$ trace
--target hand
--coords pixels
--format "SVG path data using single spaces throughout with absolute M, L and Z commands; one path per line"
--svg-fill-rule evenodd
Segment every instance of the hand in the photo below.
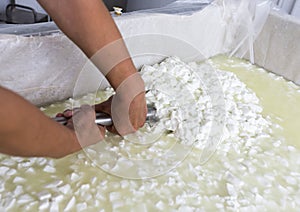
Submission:
M 132 126 L 135 130 L 136 131 L 137 130 L 144 125 L 146 118 L 147 113 L 147 109 L 145 97 L 145 92 L 142 92 L 136 96 L 130 104 L 129 111 L 130 123 L 131 121 Z M 106 100 L 106 101 L 96 105 L 95 104 L 95 108 L 96 112 L 102 112 L 108 114 L 112 116 L 111 108 L 112 106 L 112 100 L 113 96 Z M 120 134 L 117 130 L 113 124 L 112 126 L 106 127 L 107 130 L 111 132 L 116 134 Z
M 64 116 L 65 118 L 69 118 L 68 123 L 67 121 L 66 127 L 67 127 L 72 130 L 76 133 L 77 139 L 80 144 L 82 148 L 96 143 L 104 139 L 105 129 L 103 126 L 98 126 L 100 125 L 95 124 L 95 112 L 93 108 L 91 106 L 87 105 L 83 105 L 79 108 L 76 108 L 72 110 L 68 110 L 64 111 L 64 113 L 56 115 L 59 116 Z

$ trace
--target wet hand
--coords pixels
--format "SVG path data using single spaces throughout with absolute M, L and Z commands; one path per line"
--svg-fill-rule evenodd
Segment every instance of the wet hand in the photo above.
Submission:
M 62 113 L 56 115 L 58 116 L 62 116 L 68 119 L 66 126 L 67 127 L 75 132 L 77 139 L 80 144 L 82 148 L 96 143 L 104 139 L 105 129 L 103 126 L 98 126 L 100 125 L 95 124 L 96 115 L 94 110 L 91 106 L 87 105 L 82 105 L 81 107 L 73 109 L 74 110 L 67 110 Z
M 135 97 L 130 104 L 128 113 L 129 113 L 129 117 L 131 125 L 134 130 L 135 131 L 142 127 L 146 121 L 147 109 L 146 101 L 145 96 L 145 92 L 142 92 Z M 99 104 L 95 105 L 95 108 L 96 112 L 102 112 L 112 116 L 112 102 L 114 95 L 107 100 L 106 101 Z M 123 126 L 125 127 L 118 130 L 117 130 L 114 124 L 111 126 L 105 128 L 112 133 L 124 135 L 124 131 L 125 133 L 126 131 L 127 126 Z M 125 103 L 123 102 L 119 102 L 119 104 Z M 113 118 L 113 122 L 116 121 Z

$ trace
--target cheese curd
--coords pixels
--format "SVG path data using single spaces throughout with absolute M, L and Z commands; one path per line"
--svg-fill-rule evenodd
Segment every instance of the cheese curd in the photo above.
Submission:
M 6 210 L 74 210 L 125 211 L 129 210 L 140 211 L 174 210 L 183 211 L 207 211 L 211 210 L 244 211 L 277 210 L 296 211 L 300 206 L 300 150 L 288 144 L 285 138 L 276 133 L 276 129 L 283 128 L 262 112 L 263 108 L 256 94 L 251 90 L 233 73 L 219 70 L 221 61 L 212 59 L 201 63 L 186 63 L 175 57 L 171 57 L 158 64 L 143 67 L 141 74 L 146 84 L 148 104 L 154 104 L 157 109 L 157 114 L 160 119 L 158 123 L 146 124 L 137 134 L 123 138 L 107 133 L 105 141 L 99 143 L 75 154 L 59 160 L 44 158 L 25 158 L 0 155 L 0 206 Z M 79 99 L 70 99 L 63 103 L 55 104 L 41 109 L 50 116 L 73 106 L 96 101 L 101 102 L 114 93 L 109 88 L 96 94 L 89 94 Z M 248 69 L 255 69 L 249 63 L 231 58 L 226 58 L 231 64 Z M 274 81 L 276 76 L 267 76 Z M 296 91 L 299 86 L 293 86 Z

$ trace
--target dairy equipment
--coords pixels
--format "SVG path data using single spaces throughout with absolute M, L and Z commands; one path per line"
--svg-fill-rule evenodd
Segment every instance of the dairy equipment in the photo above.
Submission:
M 111 126 L 112 124 L 112 120 L 110 116 L 104 113 L 96 113 L 96 118 L 95 123 L 104 126 Z M 154 122 L 158 121 L 158 118 L 156 116 L 156 108 L 149 106 L 148 105 L 148 110 L 146 118 L 147 123 L 148 122 Z M 67 119 L 64 117 L 57 117 L 53 119 L 64 126 L 67 122 Z
M 287 143 L 280 137 L 271 137 L 271 129 L 281 130 L 263 110 L 259 98 L 232 73 L 220 72 L 219 76 L 224 87 L 228 113 L 224 134 L 225 140 L 211 160 L 203 166 L 199 160 L 204 148 L 201 142 L 196 142 L 191 152 L 179 166 L 171 170 L 165 175 L 149 179 L 144 178 L 147 173 L 142 169 L 137 173 L 143 180 L 128 180 L 136 164 L 150 157 L 158 168 L 166 167 L 174 155 L 161 159 L 162 149 L 170 153 L 168 146 L 175 147 L 176 156 L 183 158 L 186 146 L 179 142 L 172 143 L 176 137 L 170 130 L 152 146 L 143 145 L 146 150 L 141 151 L 141 147 L 112 136 L 106 147 L 104 142 L 100 144 L 99 149 L 88 149 L 64 160 L 59 161 L 42 158 L 16 158 L 1 156 L 2 195 L 1 203 L 7 208 L 67 210 L 77 209 L 84 210 L 99 208 L 106 210 L 134 210 L 138 211 L 155 210 L 179 210 L 184 211 L 201 210 L 296 210 L 299 205 L 299 149 L 293 146 L 293 142 Z M 242 27 L 252 19 L 243 19 L 242 15 L 245 10 L 234 10 L 235 14 L 218 4 L 210 4 L 201 11 L 187 10 L 173 14 L 165 9 L 157 13 L 153 10 L 142 13 L 125 14 L 115 19 L 134 57 L 134 61 L 137 67 L 146 64 L 141 72 L 154 78 L 148 84 L 156 80 L 167 79 L 167 90 L 178 81 L 190 83 L 193 88 L 198 81 L 186 80 L 188 74 L 175 78 L 167 74 L 171 72 L 179 74 L 183 71 L 191 71 L 213 61 L 207 60 L 203 63 L 196 63 L 194 57 L 200 50 L 203 60 L 224 53 L 228 53 L 252 60 L 259 65 L 299 84 L 299 61 L 300 50 L 297 44 L 300 36 L 299 20 L 276 11 L 266 12 L 268 7 L 256 8 L 255 17 L 262 17 L 266 21 L 252 34 L 255 41 L 252 55 L 243 51 L 249 48 L 247 29 Z M 27 36 L 1 35 L 1 50 L 5 53 L 1 60 L 1 78 L 3 83 L 21 94 L 31 101 L 39 105 L 64 99 L 74 95 L 74 86 L 79 90 L 97 90 L 102 79 L 77 48 L 52 25 L 51 29 L 36 33 L 20 32 L 18 27 L 2 29 Z M 209 120 L 211 113 L 208 94 L 196 89 L 199 105 L 189 107 L 203 112 L 199 115 L 192 112 L 186 114 L 194 118 L 203 117 L 197 121 Z M 245 79 L 249 79 L 263 70 L 246 62 L 231 58 L 227 58 L 224 63 L 216 62 L 215 66 L 228 66 L 232 65 L 231 69 L 245 68 Z M 260 79 L 266 77 L 273 86 L 269 94 L 280 94 L 275 88 L 284 80 L 276 76 L 264 73 L 250 82 L 267 90 L 269 85 Z M 64 109 L 77 102 L 72 98 L 63 103 L 63 108 L 59 104 L 40 108 L 53 117 L 59 108 Z M 183 125 L 177 136 L 191 136 L 195 128 Z M 292 92 L 297 94 L 297 86 L 288 82 L 284 87 L 287 99 Z M 175 112 L 170 123 L 166 122 L 171 129 L 181 124 L 184 120 L 176 121 L 180 114 Z M 164 107 L 158 108 L 158 112 L 166 111 L 165 94 L 161 91 L 158 99 Z M 203 122 L 198 140 L 205 139 L 205 134 L 211 128 Z M 169 49 L 162 55 L 151 55 L 139 54 L 141 48 L 154 54 L 159 50 Z M 91 163 L 85 153 L 98 158 L 103 164 Z M 281 110 L 280 103 L 286 99 L 279 99 L 270 105 Z M 181 60 L 172 57 L 163 61 L 164 56 L 177 55 Z M 177 92 L 178 97 L 184 98 L 186 93 Z M 140 167 L 148 167 L 148 162 L 143 161 Z M 131 156 L 135 163 L 125 160 Z M 12 58 L 17 55 L 14 60 L 20 63 L 11 63 Z M 110 173 L 122 173 L 116 177 Z M 276 123 L 282 123 L 279 116 Z M 161 34 L 153 37 L 150 33 Z M 161 77 L 157 77 L 159 73 L 165 73 Z M 78 78 L 87 83 L 79 83 Z M 34 182 L 29 180 L 35 176 Z M 148 35 L 139 37 L 142 33 Z M 286 105 L 287 110 L 292 105 Z M 247 42 L 243 43 L 244 37 Z
M 223 11 L 221 5 L 215 3 L 198 12 L 185 10 L 185 14 L 177 15 L 162 13 L 134 13 L 115 18 L 116 23 L 120 29 L 124 38 L 128 40 L 128 47 L 132 54 L 137 55 L 132 58 L 139 69 L 142 64 L 151 64 L 161 61 L 164 57 L 158 56 L 154 51 L 159 54 L 164 51 L 170 50 L 164 53 L 169 55 L 176 54 L 182 58 L 194 58 L 199 51 L 203 59 L 233 50 L 239 42 L 248 37 L 248 29 L 244 27 L 246 19 L 237 18 L 242 14 L 230 16 L 230 10 Z M 18 92 L 34 103 L 39 105 L 65 99 L 73 95 L 72 89 L 78 74 L 87 63 L 87 59 L 78 48 L 63 35 L 58 33 L 51 36 L 20 37 L 13 35 L 2 35 L 1 49 L 6 52 L 5 57 L 1 57 L 1 70 L 6 70 L 1 73 L 1 79 L 13 79 L 4 81 L 4 85 Z M 267 5 L 262 5 L 256 11 L 262 22 L 255 35 L 257 38 L 254 44 L 254 55 L 252 55 L 254 62 L 299 84 L 300 77 L 297 72 L 300 62 L 298 58 L 299 52 L 299 46 L 293 45 L 299 36 L 299 20 L 287 15 L 273 11 L 267 16 Z M 54 23 L 46 23 L 32 26 L 15 26 L 0 29 L 1 34 L 19 34 L 30 35 L 47 34 L 58 31 Z M 96 86 L 94 71 L 90 70 L 86 77 L 95 82 L 85 86 L 91 86 L 87 90 L 94 90 Z M 234 52 L 245 58 L 251 58 L 250 54 L 246 55 L 244 50 L 250 49 L 248 43 L 246 46 L 242 45 L 240 50 L 245 49 L 241 52 Z M 165 39 L 157 39 L 153 42 L 148 34 L 164 35 Z M 21 47 L 23 52 L 12 64 L 10 60 L 16 55 Z M 143 39 L 149 40 L 153 45 L 140 47 Z M 143 56 L 137 56 L 144 51 L 153 55 Z M 39 78 L 41 81 L 36 81 L 32 84 L 31 78 Z M 176 40 L 183 44 L 176 48 Z M 20 73 L 27 73 L 27 77 L 20 77 Z M 140 37 L 140 42 L 133 41 L 135 37 Z M 231 38 L 239 34 L 239 39 L 235 40 Z M 49 75 L 50 71 L 52 76 L 62 80 L 55 80 Z M 224 16 L 223 12 L 228 12 L 228 16 Z M 237 21 L 229 25 L 233 19 Z M 34 56 L 35 60 L 27 59 Z M 56 61 L 53 65 L 49 60 Z M 241 34 L 236 30 L 243 30 Z M 43 89 L 48 85 L 49 89 Z M 53 89 L 63 87 L 64 89 Z M 264 18 L 266 22 L 263 26 Z M 175 41 L 170 44 L 170 40 Z M 72 58 L 67 57 L 72 54 Z M 11 43 L 15 44 L 12 48 Z M 261 30 L 261 34 L 257 34 Z

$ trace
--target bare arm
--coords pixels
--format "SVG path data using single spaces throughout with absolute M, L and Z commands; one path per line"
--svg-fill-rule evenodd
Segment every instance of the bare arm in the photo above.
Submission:
M 38 156 L 61 157 L 74 152 L 80 150 L 81 146 L 75 134 L 72 124 L 67 128 L 56 123 L 46 116 L 34 106 L 18 95 L 4 88 L 0 87 L 0 97 L 6 100 L 1 103 L 0 114 L 0 152 L 13 155 L 26 156 Z M 99 0 L 38 0 L 41 4 L 48 12 L 59 26 L 85 53 L 89 57 L 106 45 L 121 38 L 120 34 L 110 15 L 101 1 Z M 130 57 L 113 68 L 106 77 L 115 90 L 127 77 L 137 73 Z M 132 124 L 137 129 L 144 123 L 146 115 L 146 106 L 144 93 L 140 93 L 131 103 L 129 113 Z M 81 126 L 87 126 L 87 129 L 93 128 L 96 136 L 98 140 L 99 129 L 95 130 L 93 113 L 84 111 L 78 115 Z M 90 136 L 92 134 L 88 131 L 82 130 L 83 142 L 83 147 L 97 142 L 88 138 L 85 140 L 86 135 Z M 101 128 L 101 135 L 105 132 Z
M 46 116 L 34 106 L 16 94 L 4 88 L 0 87 L 0 93 L 1 99 L 6 100 L 1 102 L 0 119 L 0 152 L 20 156 L 38 156 L 61 157 L 81 149 L 80 145 L 77 141 L 74 131 L 67 128 L 56 123 Z
M 50 15 L 63 32 L 77 45 L 84 51 L 86 55 L 90 58 L 96 53 L 104 47 L 118 40 L 121 41 L 122 37 L 118 29 L 102 1 L 100 0 L 38 0 L 38 1 Z M 109 54 L 108 58 L 119 56 L 116 52 L 122 52 L 121 58 L 128 53 L 128 58 L 112 68 L 106 76 L 112 87 L 116 90 L 120 84 L 126 80 L 130 76 L 137 72 L 129 55 L 125 46 L 121 44 L 123 42 L 118 42 L 117 51 L 113 51 L 113 53 Z M 141 91 L 133 100 L 130 104 L 129 111 L 129 118 L 132 125 L 135 130 L 144 125 L 147 111 L 145 97 L 145 93 Z M 100 58 L 95 64 L 100 70 L 102 65 L 106 62 L 106 59 Z M 116 131 L 113 127 L 109 130 L 116 132 Z M 102 106 L 95 108 L 102 108 Z M 110 109 L 105 109 L 106 111 Z
M 75 44 L 81 48 L 86 55 L 90 58 L 99 50 L 106 45 L 122 38 L 122 37 L 118 29 L 102 1 L 100 0 L 37 0 L 51 16 L 55 22 L 59 27 Z M 129 58 L 115 67 L 110 72 L 107 77 L 113 88 L 117 88 L 120 83 L 129 76 L 137 72 L 130 58 Z

